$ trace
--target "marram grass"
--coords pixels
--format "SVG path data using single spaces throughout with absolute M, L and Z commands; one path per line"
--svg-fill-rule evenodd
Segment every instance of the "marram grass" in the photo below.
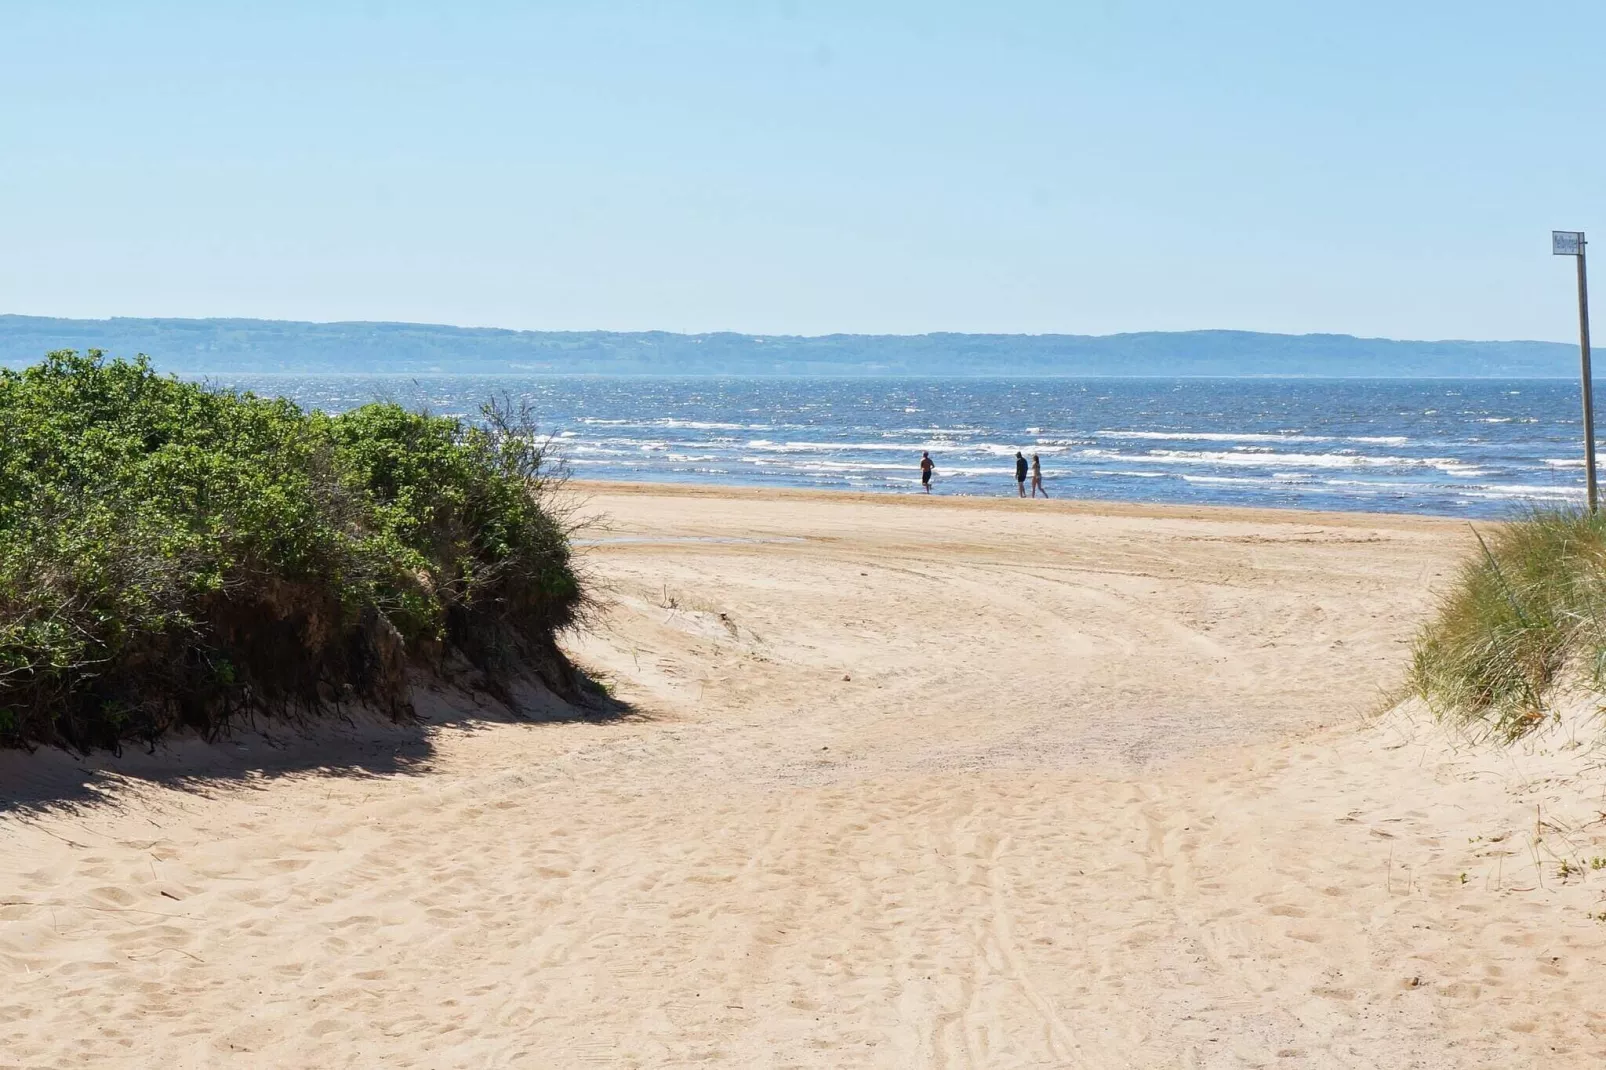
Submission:
M 1510 522 L 1477 529 L 1478 548 L 1415 641 L 1409 685 L 1435 713 L 1513 740 L 1541 723 L 1559 686 L 1579 684 L 1606 693 L 1606 516 L 1568 509 L 1536 509 Z

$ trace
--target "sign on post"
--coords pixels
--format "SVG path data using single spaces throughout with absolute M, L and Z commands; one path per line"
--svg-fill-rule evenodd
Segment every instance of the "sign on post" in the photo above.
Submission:
M 1553 255 L 1578 255 L 1582 252 L 1584 245 L 1584 233 L 1569 231 L 1552 231 Z

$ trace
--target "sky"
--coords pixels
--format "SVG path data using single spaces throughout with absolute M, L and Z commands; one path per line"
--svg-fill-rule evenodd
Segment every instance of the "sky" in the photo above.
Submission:
M 64 316 L 237 316 L 321 320 L 394 320 L 532 329 L 912 333 L 940 331 L 1092 333 L 1218 328 L 1416 338 L 1576 340 L 1574 262 L 1549 255 L 1552 227 L 1606 233 L 1606 98 L 1597 66 L 1606 31 L 1606 4 L 1591 2 L 1075 2 L 476 2 L 0 2 L 0 312 Z

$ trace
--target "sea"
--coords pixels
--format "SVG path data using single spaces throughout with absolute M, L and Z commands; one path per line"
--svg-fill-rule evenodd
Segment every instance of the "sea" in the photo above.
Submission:
M 918 493 L 920 452 L 928 450 L 936 465 L 933 492 L 946 495 L 1014 495 L 1014 453 L 1040 456 L 1047 490 L 1054 497 L 1141 502 L 1302 508 L 1480 517 L 1506 517 L 1533 505 L 1581 504 L 1584 484 L 1579 386 L 1565 380 L 1093 378 L 708 378 L 476 375 L 299 375 L 211 376 L 212 385 L 290 397 L 305 407 L 337 412 L 380 400 L 473 420 L 493 397 L 528 406 L 571 474 L 584 479 L 835 489 L 897 494 Z

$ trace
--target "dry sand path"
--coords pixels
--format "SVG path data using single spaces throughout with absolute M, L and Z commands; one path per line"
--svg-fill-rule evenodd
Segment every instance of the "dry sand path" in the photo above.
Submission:
M 25 802 L 0 818 L 0 1066 L 553 1067 L 1428 1067 L 1597 1066 L 1606 1055 L 1605 885 L 1601 777 L 1582 749 L 1462 750 L 1402 715 L 1365 722 L 1403 666 L 1406 639 L 1467 542 L 1465 525 L 1405 518 L 595 487 L 589 565 L 614 603 L 605 626 L 571 647 L 638 715 L 609 723 L 464 722 L 442 698 L 426 731 L 345 730 L 336 770 L 305 769 L 305 749 L 246 741 L 186 751 L 218 776 L 174 783 L 172 756 L 77 763 L 46 755 L 0 763 L 0 789 Z M 1585 861 L 1584 875 L 1557 879 L 1561 856 Z

